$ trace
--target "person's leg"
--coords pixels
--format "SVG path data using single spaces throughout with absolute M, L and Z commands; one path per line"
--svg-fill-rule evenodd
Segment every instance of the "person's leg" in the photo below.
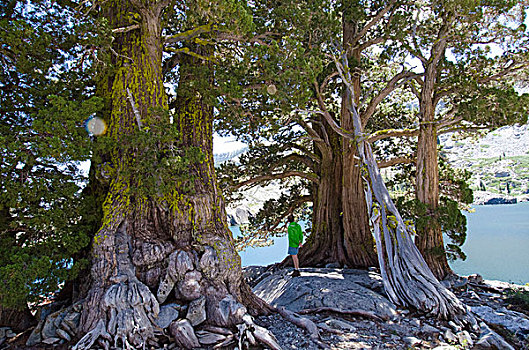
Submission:
M 297 255 L 291 255 L 293 260 L 294 266 L 295 269 L 298 270 L 299 270 L 299 261 Z

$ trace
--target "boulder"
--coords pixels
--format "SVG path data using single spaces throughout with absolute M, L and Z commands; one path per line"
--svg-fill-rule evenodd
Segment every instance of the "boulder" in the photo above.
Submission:
M 480 325 L 481 334 L 479 340 L 475 344 L 475 349 L 495 349 L 514 350 L 514 348 L 495 332 L 490 329 L 483 321 Z
M 191 271 L 194 269 L 193 262 L 191 255 L 187 252 L 183 251 L 179 251 L 176 256 L 175 267 L 176 272 L 179 280 L 181 278 L 189 271 Z
M 194 327 L 202 323 L 206 320 L 206 299 L 203 295 L 197 299 L 193 300 L 189 305 L 188 311 L 186 317 Z
M 180 296 L 189 301 L 199 298 L 201 294 L 201 288 L 200 281 L 202 277 L 201 273 L 195 270 L 186 273 L 183 280 L 178 282 L 178 291 L 180 292 Z
M 214 278 L 218 273 L 217 264 L 218 266 L 218 258 L 215 249 L 209 246 L 205 246 L 205 251 L 200 259 L 199 265 L 202 272 L 206 276 L 210 278 Z
M 41 320 L 38 324 L 33 330 L 26 342 L 26 346 L 30 347 L 34 346 L 42 341 L 42 338 L 41 333 L 44 322 L 44 321 Z
M 207 331 L 201 330 L 203 331 L 197 331 L 196 334 L 200 343 L 203 345 L 212 345 L 224 341 L 227 337 L 228 336 L 224 335 Z
M 514 334 L 529 334 L 529 319 L 524 314 L 504 308 L 494 309 L 488 306 L 472 306 L 471 310 L 488 324 L 501 325 Z
M 273 265 L 271 266 L 249 266 L 243 267 L 243 276 L 246 282 L 252 287 L 256 285 L 263 279 L 272 274 L 274 269 Z
M 170 326 L 170 333 L 173 337 L 178 345 L 186 349 L 199 348 L 200 344 L 191 324 L 188 320 L 184 319 L 182 320 L 173 321 Z
M 474 344 L 474 343 L 469 333 L 465 330 L 458 333 L 457 334 L 458 342 L 464 347 L 468 347 L 472 348 Z
M 157 326 L 163 329 L 169 327 L 172 322 L 177 319 L 179 315 L 180 305 L 172 303 L 173 304 L 164 305 L 160 307 L 160 311 L 157 318 L 156 318 L 155 322 Z
M 229 294 L 221 300 L 216 302 L 214 299 L 208 300 L 207 307 L 207 311 L 208 319 L 211 323 L 220 325 L 221 326 L 231 326 L 242 321 L 243 317 L 247 312 L 247 309 L 241 304 L 236 301 L 234 297 Z
M 331 328 L 336 329 L 344 330 L 350 332 L 354 332 L 356 331 L 356 327 L 350 323 L 343 320 L 341 320 L 332 318 L 326 321 L 325 320 L 325 324 Z
M 306 309 L 313 309 L 323 307 L 335 308 L 345 311 L 364 311 L 375 314 L 383 319 L 391 319 L 397 316 L 396 306 L 385 297 L 359 284 L 358 280 L 362 279 L 364 284 L 378 285 L 377 278 L 369 282 L 370 273 L 364 272 L 363 274 L 345 273 L 339 270 L 329 269 L 303 269 L 300 277 L 293 278 L 288 275 L 289 270 L 282 270 L 264 279 L 255 286 L 253 290 L 255 294 L 274 307 L 284 307 L 289 310 L 296 312 Z
M 57 336 L 61 338 L 68 342 L 71 341 L 71 336 L 65 331 L 61 329 L 57 329 L 56 332 Z

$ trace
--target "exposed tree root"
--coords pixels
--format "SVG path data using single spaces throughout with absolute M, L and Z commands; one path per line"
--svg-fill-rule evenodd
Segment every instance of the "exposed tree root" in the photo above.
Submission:
M 305 309 L 298 312 L 301 315 L 313 313 L 328 312 L 354 316 L 358 316 L 371 319 L 378 321 L 384 321 L 390 319 L 387 317 L 381 317 L 373 313 L 367 311 L 361 310 L 342 310 L 337 308 L 329 307 L 319 307 L 317 308 L 309 309 Z
M 285 307 L 281 307 L 277 310 L 283 318 L 292 323 L 298 326 L 307 330 L 312 341 L 316 344 L 323 349 L 330 349 L 330 346 L 322 341 L 320 335 L 318 327 L 314 322 L 309 319 L 302 317 L 295 313 L 284 308 Z

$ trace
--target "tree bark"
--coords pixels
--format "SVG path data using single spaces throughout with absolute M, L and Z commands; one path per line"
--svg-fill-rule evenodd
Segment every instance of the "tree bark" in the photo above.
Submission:
M 223 200 L 217 187 L 213 164 L 212 145 L 212 129 L 213 111 L 204 101 L 199 91 L 191 87 L 193 62 L 185 62 L 189 67 L 182 67 L 179 89 L 178 114 L 172 126 L 164 110 L 169 109 L 162 76 L 161 6 L 157 3 L 147 5 L 131 1 L 105 4 L 104 13 L 113 28 L 130 26 L 134 14 L 139 15 L 141 28 L 118 34 L 114 41 L 113 70 L 107 81 L 111 107 L 108 136 L 116 142 L 108 163 L 101 165 L 108 171 L 109 189 L 103 208 L 103 223 L 95 237 L 92 248 L 91 286 L 84 302 L 80 328 L 81 333 L 86 333 L 74 349 L 88 349 L 97 341 L 105 348 L 111 344 L 123 348 L 141 348 L 155 341 L 157 329 L 156 321 L 161 304 L 173 302 L 185 305 L 205 297 L 206 320 L 201 323 L 230 328 L 242 322 L 244 317 L 268 310 L 268 306 L 254 295 L 243 279 L 239 256 L 235 250 L 231 233 L 228 228 Z M 148 191 L 141 191 L 150 184 L 145 177 L 154 174 L 141 174 L 141 162 L 154 162 L 155 169 L 167 167 L 165 161 L 169 162 L 186 156 L 189 160 L 185 169 L 175 173 L 175 180 L 158 178 L 159 183 L 169 184 L 169 188 L 156 185 Z M 142 144 L 125 147 L 139 130 L 142 137 L 156 137 L 155 127 L 160 124 L 177 127 L 179 139 L 168 141 L 163 137 L 159 138 L 154 149 L 141 149 Z M 182 321 L 170 327 L 178 344 L 200 345 L 192 327 L 182 334 L 180 326 L 191 323 Z M 191 157 L 186 150 L 198 150 L 201 156 Z M 163 154 L 167 155 L 166 159 L 158 159 Z M 177 338 L 185 333 L 188 338 Z
M 342 177 L 341 138 L 325 124 L 322 119 L 321 127 L 315 127 L 316 131 L 323 135 L 327 133 L 329 142 L 326 146 L 315 146 L 321 159 L 318 171 L 319 181 L 318 185 L 313 187 L 314 194 L 312 222 L 312 231 L 299 253 L 300 266 L 324 266 L 330 263 L 337 263 L 342 266 L 347 265 L 351 267 L 352 263 L 346 253 L 342 221 L 342 207 L 341 203 Z M 287 263 L 291 259 L 286 257 Z
M 425 67 L 424 82 L 420 97 L 420 125 L 417 149 L 416 174 L 416 198 L 428 208 L 428 222 L 423 225 L 417 225 L 415 242 L 428 265 L 438 280 L 452 273 L 447 261 L 441 229 L 436 213 L 439 205 L 439 174 L 437 148 L 437 132 L 435 122 L 435 109 L 434 96 L 437 74 L 437 66 L 440 56 L 440 52 L 444 52 L 443 38 L 432 49 L 432 58 Z
M 420 128 L 417 150 L 416 181 L 416 196 L 419 201 L 427 206 L 427 220 L 424 224 L 416 225 L 416 232 L 415 243 L 430 268 L 436 277 L 441 280 L 453 272 L 448 264 L 445 251 L 441 227 L 438 221 L 437 211 L 439 204 L 439 171 L 437 159 L 437 138 L 436 129 L 433 124 L 423 124 Z
M 346 138 L 343 142 L 343 186 L 342 190 L 343 224 L 346 250 L 351 262 L 351 266 L 363 268 L 377 265 L 377 260 L 374 241 L 371 233 L 359 163 L 356 145 Z M 345 10 L 343 17 L 343 47 L 356 66 L 360 63 L 361 55 L 355 37 L 355 25 L 347 19 Z M 342 93 L 341 112 L 341 124 L 345 130 L 353 131 L 353 123 L 350 109 L 351 97 L 347 95 L 348 91 L 345 87 Z M 354 91 L 355 104 L 358 104 L 361 88 L 361 75 L 357 73 L 352 75 L 352 84 Z

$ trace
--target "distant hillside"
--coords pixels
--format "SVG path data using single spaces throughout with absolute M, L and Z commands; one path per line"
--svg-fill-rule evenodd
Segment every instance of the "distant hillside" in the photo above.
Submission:
M 529 125 L 503 127 L 493 131 L 478 139 L 471 138 L 460 140 L 448 135 L 442 135 L 440 138 L 444 153 L 455 167 L 467 169 L 472 173 L 471 186 L 475 191 L 475 203 L 482 203 L 484 199 L 493 196 L 509 196 L 516 197 L 520 200 L 527 200 L 529 192 Z
M 238 156 L 248 150 L 248 146 L 244 143 L 239 141 L 234 137 L 223 137 L 216 135 L 214 137 L 213 149 L 215 166 L 218 166 L 224 162 L 231 160 L 237 160 Z

